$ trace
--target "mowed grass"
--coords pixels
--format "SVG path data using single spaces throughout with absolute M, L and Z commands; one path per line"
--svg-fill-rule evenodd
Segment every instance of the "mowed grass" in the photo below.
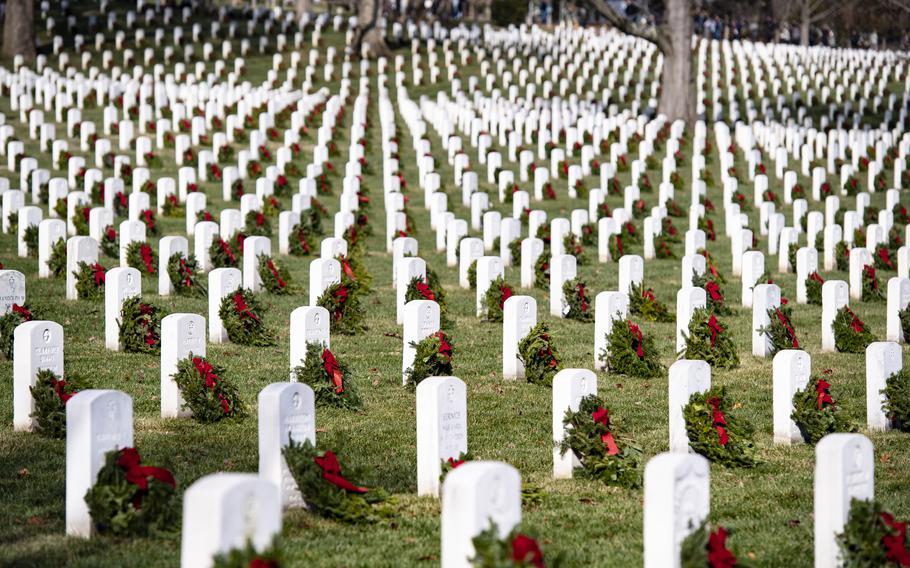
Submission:
M 298 510 L 285 513 L 282 540 L 288 565 L 339 566 L 435 565 L 438 561 L 440 502 L 416 496 L 415 393 L 400 387 L 402 331 L 395 321 L 395 297 L 391 285 L 391 256 L 385 250 L 376 77 L 372 76 L 368 158 L 374 173 L 363 178 L 373 203 L 368 211 L 375 232 L 367 241 L 366 265 L 374 276 L 374 291 L 366 300 L 368 333 L 352 337 L 333 335 L 331 348 L 351 366 L 365 404 L 360 412 L 317 408 L 318 444 L 338 451 L 344 460 L 372 470 L 366 482 L 394 493 L 400 506 L 393 522 L 366 527 L 337 524 Z M 442 277 L 455 321 L 455 374 L 468 384 L 468 446 L 477 459 L 500 460 L 518 467 L 523 478 L 546 491 L 542 504 L 523 510 L 523 529 L 539 537 L 548 554 L 563 553 L 569 565 L 622 566 L 641 564 L 643 491 L 611 488 L 590 480 L 552 480 L 551 389 L 501 379 L 502 327 L 474 317 L 474 292 L 459 288 L 456 269 L 446 267 L 444 253 L 437 253 L 417 176 L 412 139 L 398 117 L 399 150 L 422 256 Z M 146 463 L 167 467 L 177 475 L 180 493 L 201 476 L 220 471 L 255 472 L 258 468 L 256 395 L 267 384 L 288 379 L 288 314 L 305 303 L 309 258 L 278 257 L 290 269 L 297 291 L 288 297 L 264 295 L 267 321 L 278 331 L 279 343 L 271 348 L 208 344 L 208 354 L 236 381 L 253 412 L 242 422 L 207 425 L 159 418 L 160 392 L 159 363 L 157 357 L 109 352 L 103 346 L 103 304 L 65 301 L 63 280 L 37 280 L 36 260 L 16 258 L 14 235 L 0 235 L 0 261 L 27 274 L 29 301 L 41 317 L 62 323 L 65 330 L 66 372 L 86 376 L 95 388 L 118 389 L 133 397 L 135 441 Z M 751 311 L 736 307 L 734 315 L 721 319 L 736 339 L 742 363 L 738 370 L 713 372 L 712 381 L 727 386 L 741 416 L 755 423 L 761 465 L 751 470 L 711 469 L 711 518 L 734 531 L 729 542 L 738 553 L 764 566 L 808 566 L 812 564 L 814 450 L 806 445 L 784 447 L 772 445 L 772 361 L 751 356 Z M 12 362 L 1 362 L 0 412 L 0 564 L 14 566 L 173 566 L 179 563 L 180 533 L 168 538 L 76 540 L 64 537 L 65 442 L 12 431 Z M 649 458 L 668 449 L 667 376 L 648 380 L 598 373 L 599 389 L 621 431 L 634 437 Z M 849 416 L 864 424 L 864 356 L 820 352 L 820 307 L 797 306 L 793 323 L 816 371 L 833 368 L 833 391 Z M 910 441 L 901 433 L 869 434 L 875 445 L 877 496 L 901 517 L 910 512 L 910 490 L 905 472 L 910 464 Z M 555 319 L 548 314 L 548 294 L 540 290 L 522 290 L 538 300 L 539 320 L 549 322 L 566 367 L 593 368 L 593 325 Z M 672 310 L 680 280 L 680 260 L 648 260 L 644 280 Z M 585 247 L 589 262 L 578 270 L 593 293 L 617 288 L 617 264 L 598 264 L 596 247 Z M 731 276 L 730 242 L 723 235 L 723 214 L 712 215 L 719 239 L 708 246 L 731 282 L 725 288 L 729 303 L 738 305 L 739 282 Z M 207 314 L 206 299 L 158 298 L 155 279 L 144 277 L 142 294 L 168 311 Z M 429 134 L 452 212 L 469 219 L 437 135 Z M 654 339 L 666 367 L 675 360 L 674 325 L 643 323 L 644 331 Z M 554 182 L 560 200 L 533 204 L 553 218 L 587 206 L 586 202 L 566 198 L 565 179 Z M 883 339 L 885 328 L 884 304 L 855 304 L 856 311 Z M 270 66 L 269 56 L 247 57 L 250 81 L 260 82 Z M 238 205 L 223 203 L 220 183 L 202 183 L 211 210 Z M 165 151 L 153 178 L 177 175 L 171 152 Z M 184 234 L 184 219 L 161 219 L 164 234 Z M 795 276 L 774 274 L 788 298 L 795 298 Z M 676 195 L 679 203 L 690 203 L 689 165 L 680 165 L 686 188 Z M 334 139 L 346 157 L 350 114 Z M 510 213 L 481 173 L 481 190 L 490 191 L 493 207 Z M 450 87 L 446 83 L 409 89 L 412 98 Z M 335 178 L 333 195 L 320 198 L 334 213 L 342 181 Z M 25 141 L 28 131 L 8 113 L 19 137 Z M 712 186 L 708 195 L 720 209 L 723 194 Z M 518 267 L 507 268 L 507 281 L 519 284 Z M 342 37 L 326 33 L 326 42 L 340 47 Z M 884 194 L 873 194 L 872 205 L 883 207 Z M 610 196 L 610 208 L 621 207 L 622 197 Z M 681 233 L 688 227 L 686 219 L 673 219 Z M 478 71 L 473 65 L 460 70 L 464 78 Z M 720 180 L 717 155 L 709 167 Z M 40 155 L 42 167 L 51 167 L 49 156 Z M 824 277 L 846 279 L 846 274 L 833 272 Z M 655 206 L 657 192 L 643 197 Z M 758 228 L 757 211 L 752 213 L 751 227 Z M 780 182 L 772 177 L 772 189 L 780 191 Z M 765 239 L 759 238 L 759 250 L 767 250 Z M 325 85 L 337 92 L 338 81 Z M 776 256 L 765 264 L 776 268 Z M 657 186 L 659 171 L 650 176 Z M 629 174 L 619 174 L 623 186 Z

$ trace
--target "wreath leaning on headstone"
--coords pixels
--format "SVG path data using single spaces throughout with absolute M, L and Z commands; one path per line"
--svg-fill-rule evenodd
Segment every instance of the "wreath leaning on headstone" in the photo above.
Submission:
M 176 496 L 176 482 L 171 472 L 163 468 L 142 465 L 141 457 L 135 448 L 122 448 L 105 453 L 105 461 L 97 476 L 97 480 L 85 496 L 92 522 L 98 533 L 119 536 L 144 536 L 173 532 L 178 529 L 180 513 Z
M 506 282 L 502 276 L 497 276 L 489 285 L 484 297 L 484 317 L 486 321 L 495 322 L 503 322 L 503 310 L 505 301 L 509 298 L 514 295 L 514 288 Z
M 116 229 L 113 226 L 109 225 L 104 230 L 99 244 L 102 253 L 106 256 L 112 258 L 119 258 L 119 237 Z
M 666 370 L 660 362 L 659 355 L 650 338 L 646 336 L 639 326 L 630 320 L 625 320 L 614 320 L 612 329 L 607 338 L 607 346 L 599 355 L 601 360 L 606 362 L 607 366 L 611 373 L 641 378 L 649 378 L 661 375 Z
M 705 360 L 711 367 L 724 368 L 734 368 L 740 365 L 735 343 L 719 320 L 705 308 L 696 308 L 693 313 L 688 328 L 688 335 L 684 331 L 685 346 L 680 354 L 681 358 L 692 360 Z
M 34 404 L 34 410 L 31 415 L 36 424 L 36 432 L 46 437 L 60 439 L 66 438 L 66 403 L 77 393 L 89 387 L 83 378 L 70 374 L 65 380 L 49 369 L 42 369 L 37 372 L 35 385 L 29 387 Z
M 262 551 L 257 550 L 251 541 L 247 541 L 246 545 L 241 548 L 235 548 L 214 557 L 212 568 L 280 568 L 283 564 L 283 552 L 276 538 L 268 548 Z
M 862 271 L 862 302 L 885 302 L 885 294 L 877 277 L 875 268 L 870 265 L 864 265 Z
M 550 261 L 549 252 L 546 248 L 538 257 L 535 262 L 534 271 L 535 276 L 534 285 L 537 288 L 547 290 L 549 289 L 550 275 Z
M 140 241 L 134 241 L 127 246 L 126 254 L 127 266 L 138 269 L 142 273 L 149 275 L 156 275 L 158 261 L 157 254 L 147 243 Z
M 78 299 L 95 301 L 103 299 L 105 292 L 106 270 L 103 266 L 96 262 L 91 264 L 79 261 L 75 274 L 75 285 Z
M 734 567 L 741 568 L 746 568 L 747 564 L 735 555 L 727 548 L 726 541 L 730 533 L 723 527 L 718 525 L 713 532 L 707 521 L 703 521 L 700 526 L 691 532 L 681 543 L 680 552 L 681 566 L 687 568 L 730 568 Z
M 786 304 L 781 304 L 780 306 L 774 307 L 767 310 L 767 314 L 769 318 L 769 325 L 761 327 L 757 331 L 765 335 L 769 338 L 771 346 L 771 353 L 775 354 L 779 351 L 789 349 L 799 349 L 800 345 L 791 321 L 792 313 L 792 307 Z
M 363 472 L 348 466 L 343 469 L 335 453 L 330 450 L 320 451 L 307 440 L 301 442 L 291 439 L 283 452 L 289 470 L 294 478 L 308 510 L 313 513 L 326 518 L 347 523 L 374 523 L 393 516 L 394 512 L 393 507 L 394 503 L 383 489 L 368 489 L 348 479 L 358 479 L 363 476 Z
M 65 277 L 67 268 L 67 261 L 66 238 L 61 238 L 51 245 L 51 252 L 48 261 L 48 266 L 54 278 L 58 278 Z
M 213 268 L 218 268 L 239 267 L 239 260 L 235 252 L 230 243 L 216 236 L 209 248 L 209 257 Z
M 587 292 L 587 287 L 586 283 L 578 278 L 564 282 L 562 289 L 568 309 L 564 316 L 565 318 L 583 322 L 591 322 L 594 318 L 590 303 L 590 296 Z
M 444 331 L 440 330 L 417 342 L 410 345 L 415 348 L 415 356 L 412 365 L 406 372 L 406 387 L 415 388 L 425 378 L 433 376 L 450 376 L 453 372 L 452 360 L 454 353 L 454 347 L 449 336 Z
M 268 329 L 265 325 L 262 318 L 262 307 L 256 295 L 246 288 L 240 288 L 228 294 L 222 299 L 219 309 L 219 315 L 229 338 L 232 342 L 240 345 L 257 346 L 271 346 L 276 344 L 277 340 L 274 332 Z
M 690 448 L 697 453 L 702 455 L 712 462 L 729 467 L 753 467 L 757 465 L 756 450 L 753 438 L 755 428 L 745 419 L 737 416 L 731 412 L 732 405 L 728 399 L 725 388 L 715 386 L 704 392 L 693 393 L 683 411 Z
M 347 335 L 352 335 L 362 332 L 367 329 L 363 322 L 365 313 L 360 301 L 361 291 L 359 282 L 343 277 L 341 282 L 335 283 L 327 287 L 317 301 L 317 305 L 321 306 L 327 309 L 330 315 L 330 325 L 332 333 Z
M 886 387 L 881 392 L 885 397 L 883 409 L 894 428 L 906 432 L 910 432 L 910 371 L 903 369 L 886 378 Z
M 162 309 L 155 305 L 143 302 L 140 296 L 133 296 L 124 300 L 121 307 L 119 323 L 119 340 L 125 352 L 153 354 L 160 353 L 161 345 L 161 329 Z
M 207 293 L 204 277 L 199 268 L 196 258 L 191 254 L 185 257 L 181 253 L 177 252 L 169 257 L 167 268 L 169 278 L 177 295 L 192 297 L 205 297 Z
M 539 544 L 536 540 L 520 532 L 520 527 L 516 525 L 504 538 L 500 538 L 498 526 L 491 520 L 489 527 L 472 538 L 472 543 L 475 554 L 470 560 L 472 566 L 476 568 L 492 568 L 496 567 L 527 568 L 541 567 L 558 568 L 564 564 L 562 555 L 549 556 L 545 559 Z
M 331 406 L 352 409 L 360 408 L 361 401 L 353 384 L 352 375 L 348 365 L 342 360 L 337 358 L 330 349 L 317 342 L 307 342 L 305 363 L 295 367 L 293 373 L 297 380 L 311 387 L 314 392 L 316 406 Z
M 813 305 L 822 305 L 822 287 L 825 281 L 823 277 L 821 277 L 817 271 L 812 271 L 807 277 L 805 281 L 805 287 L 806 291 L 807 303 Z
M 9 312 L 0 317 L 0 351 L 6 359 L 12 360 L 13 356 L 14 340 L 14 332 L 16 327 L 21 324 L 30 321 L 35 317 L 31 309 L 28 304 L 21 306 L 17 304 L 13 303 Z
M 863 353 L 869 344 L 875 341 L 875 337 L 867 327 L 865 323 L 857 317 L 855 313 L 847 306 L 843 306 L 837 313 L 832 324 L 835 340 L 835 347 L 837 351 L 849 353 Z
M 645 289 L 643 283 L 632 283 L 628 294 L 629 298 L 629 314 L 642 317 L 645 321 L 656 322 L 672 322 L 676 320 L 669 310 L 667 306 L 657 300 L 652 288 Z
M 796 392 L 793 397 L 793 410 L 790 417 L 796 424 L 805 442 L 814 446 L 821 438 L 830 433 L 841 432 L 855 432 L 857 428 L 847 417 L 843 410 L 841 405 L 837 404 L 830 392 L 831 383 L 826 379 L 830 377 L 831 371 L 825 371 L 825 377 L 814 376 L 809 381 L 805 388 Z
M 704 274 L 693 273 L 692 284 L 695 287 L 700 287 L 706 289 L 707 308 L 716 315 L 732 315 L 734 310 L 726 303 L 724 291 L 715 277 L 706 271 Z
M 287 268 L 283 265 L 276 263 L 269 254 L 260 254 L 258 257 L 258 274 L 262 282 L 262 287 L 270 293 L 277 295 L 285 295 L 290 293 L 290 274 Z
M 604 401 L 596 395 L 588 395 L 581 399 L 577 411 L 567 410 L 563 419 L 566 435 L 559 447 L 562 454 L 571 451 L 580 462 L 586 476 L 599 480 L 608 485 L 630 488 L 640 487 L 642 480 L 641 468 L 642 450 L 630 440 L 616 434 L 616 424 L 612 421 Z
M 881 504 L 874 500 L 863 500 L 853 498 L 851 502 L 848 518 L 837 538 L 842 566 L 850 568 L 881 566 L 910 566 L 910 553 L 907 549 L 906 523 L 897 522 L 893 514 L 883 508 Z
M 524 364 L 526 380 L 530 383 L 551 386 L 553 378 L 562 367 L 559 354 L 554 344 L 548 327 L 546 323 L 541 322 L 535 325 L 519 343 L 518 348 L 518 358 Z
M 201 423 L 212 423 L 227 419 L 240 419 L 246 415 L 246 406 L 240 396 L 239 389 L 231 380 L 224 377 L 224 369 L 214 365 L 204 357 L 191 355 L 178 362 L 176 372 L 171 376 L 178 386 L 186 408 L 190 410 L 194 419 Z

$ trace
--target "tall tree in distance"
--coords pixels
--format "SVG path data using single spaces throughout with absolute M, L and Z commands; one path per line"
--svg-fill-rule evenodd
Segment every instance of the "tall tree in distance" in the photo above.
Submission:
M 832 18 L 857 0 L 787 0 L 783 3 L 786 7 L 784 21 L 789 20 L 791 11 L 795 11 L 800 25 L 800 44 L 805 47 L 809 45 L 811 30 L 812 25 Z
M 693 29 L 692 0 L 635 1 L 634 6 L 641 11 L 641 18 L 630 18 L 625 14 L 618 14 L 607 0 L 587 0 L 588 4 L 605 18 L 612 26 L 625 33 L 642 38 L 653 43 L 663 55 L 663 64 L 658 112 L 664 114 L 671 120 L 682 120 L 691 124 L 695 117 L 695 85 L 693 81 L 691 44 Z
M 353 50 L 356 55 L 365 56 L 371 58 L 376 58 L 390 55 L 391 51 L 386 43 L 380 24 L 382 9 L 382 0 L 358 0 L 358 28 L 354 40 Z
M 2 56 L 10 58 L 20 54 L 28 60 L 33 60 L 36 55 L 34 23 L 34 0 L 7 0 L 3 32 Z

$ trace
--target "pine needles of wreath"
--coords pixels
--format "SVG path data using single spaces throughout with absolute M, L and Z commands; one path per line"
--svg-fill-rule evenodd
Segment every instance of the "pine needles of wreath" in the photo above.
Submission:
M 119 324 L 119 340 L 125 352 L 132 353 L 138 353 L 155 354 L 160 353 L 161 345 L 161 322 L 163 315 L 161 308 L 155 305 L 143 302 L 140 296 L 133 296 L 122 302 Z
M 571 451 L 582 465 L 585 475 L 609 485 L 627 488 L 638 488 L 641 484 L 642 476 L 641 471 L 642 449 L 629 439 L 619 436 L 616 432 L 616 425 L 610 417 L 604 401 L 596 395 L 589 395 L 581 399 L 577 411 L 567 410 L 563 419 L 566 435 L 560 445 L 561 454 Z
M 495 322 L 503 322 L 503 310 L 505 301 L 514 295 L 514 288 L 506 282 L 502 276 L 498 276 L 490 283 L 484 296 L 483 311 L 486 321 Z
M 362 332 L 367 329 L 363 321 L 365 314 L 361 301 L 361 288 L 359 283 L 343 276 L 341 281 L 328 286 L 318 300 L 316 304 L 327 309 L 330 315 L 330 325 L 332 333 L 351 335 Z
M 904 523 L 898 523 L 893 514 L 888 511 L 876 500 L 865 500 L 853 498 L 851 502 L 850 511 L 842 533 L 836 535 L 843 567 L 850 568 L 899 566 L 907 565 L 894 556 L 895 549 L 903 550 L 907 544 Z
M 839 352 L 852 353 L 864 353 L 867 346 L 877 339 L 867 327 L 848 306 L 843 306 L 837 313 L 832 325 L 835 339 L 835 347 Z
M 883 409 L 891 422 L 893 428 L 906 432 L 910 432 L 910 370 L 904 369 L 886 378 L 886 387 L 881 392 L 885 398 Z
M 222 298 L 219 310 L 219 315 L 229 338 L 232 342 L 240 345 L 257 346 L 272 346 L 278 342 L 275 333 L 266 327 L 262 318 L 263 309 L 257 296 L 247 288 L 240 288 Z
M 782 305 L 768 309 L 767 314 L 770 324 L 759 328 L 758 332 L 764 334 L 769 340 L 772 354 L 776 354 L 778 351 L 790 349 L 799 349 L 800 345 L 795 331 L 792 325 L 792 307 L 783 303 Z
M 704 392 L 693 393 L 683 411 L 690 448 L 697 453 L 702 455 L 712 462 L 729 467 L 753 467 L 758 464 L 754 439 L 754 427 L 744 418 L 730 411 L 733 406 L 729 400 L 725 388 L 715 386 Z
M 178 251 L 170 256 L 167 267 L 168 276 L 177 295 L 191 297 L 206 297 L 207 293 L 204 275 L 200 270 L 195 256 L 191 255 L 185 256 Z
M 316 406 L 330 406 L 351 409 L 357 409 L 361 407 L 361 401 L 357 392 L 349 366 L 342 360 L 337 358 L 329 349 L 318 342 L 308 342 L 304 364 L 294 367 L 293 373 L 297 380 L 313 388 Z M 335 375 L 336 369 L 339 375 Z
M 711 367 L 724 368 L 734 368 L 740 365 L 735 343 L 732 338 L 726 331 L 726 327 L 722 325 L 715 315 L 705 308 L 699 308 L 693 311 L 688 328 L 688 334 L 684 334 L 685 346 L 681 354 L 682 358 L 690 360 L 705 360 Z
M 230 379 L 226 378 L 224 369 L 211 363 L 207 358 L 191 355 L 178 362 L 176 372 L 172 377 L 179 388 L 185 407 L 191 411 L 194 419 L 201 423 L 212 423 L 227 419 L 239 419 L 245 417 L 247 411 L 245 403 L 241 398 L 238 387 Z
M 540 322 L 518 343 L 518 358 L 524 364 L 526 380 L 530 383 L 548 386 L 552 386 L 552 380 L 556 373 L 563 368 L 558 351 L 552 340 L 549 328 L 546 323 Z
M 498 526 L 491 520 L 489 528 L 482 531 L 472 538 L 472 544 L 475 554 L 470 560 L 471 566 L 478 568 L 531 568 L 545 566 L 552 568 L 559 568 L 564 565 L 564 559 L 562 555 L 557 555 L 544 557 L 543 552 L 536 540 L 520 532 L 520 528 L 517 524 L 504 538 L 500 538 Z
M 652 340 L 641 330 L 640 326 L 629 320 L 616 319 L 613 323 L 611 331 L 607 336 L 607 346 L 599 355 L 601 360 L 606 362 L 608 368 L 611 373 L 640 378 L 650 378 L 662 375 L 665 371 L 665 367 L 661 364 L 659 354 L 653 344 Z
M 66 428 L 66 404 L 76 393 L 89 388 L 85 380 L 78 376 L 70 375 L 65 380 L 49 369 L 42 369 L 37 372 L 35 385 L 29 387 L 35 409 L 30 416 L 35 422 L 36 431 L 46 437 L 60 439 L 65 438 Z
M 590 302 L 591 298 L 585 282 L 577 278 L 564 282 L 562 289 L 568 310 L 565 313 L 565 318 L 583 322 L 590 322 L 594 319 L 592 307 Z
M 78 299 L 82 300 L 97 301 L 104 298 L 106 277 L 106 269 L 98 263 L 87 263 L 79 261 L 75 274 L 75 285 Z
M 407 370 L 405 384 L 411 388 L 415 388 L 425 378 L 433 376 L 451 376 L 453 372 L 453 357 L 455 349 L 451 342 L 451 338 L 444 332 L 440 330 L 416 343 L 410 344 L 415 350 L 414 362 Z
M 791 416 L 806 443 L 814 445 L 827 434 L 841 432 L 855 432 L 858 428 L 846 415 L 843 409 L 830 392 L 830 372 L 824 377 L 813 376 L 804 389 L 797 391 L 793 397 L 793 409 Z
M 667 306 L 657 300 L 652 289 L 644 289 L 643 283 L 632 283 L 629 292 L 629 314 L 639 316 L 646 321 L 653 322 L 675 322 L 675 317 L 670 312 Z
M 0 352 L 7 360 L 13 360 L 14 338 L 14 333 L 16 328 L 21 324 L 32 320 L 36 317 L 31 308 L 28 304 L 21 306 L 17 304 L 13 304 L 11 310 L 0 317 Z
M 284 565 L 284 556 L 277 537 L 268 548 L 259 552 L 250 540 L 241 548 L 235 548 L 214 557 L 212 568 L 279 568 Z
M 262 283 L 262 287 L 271 294 L 280 295 L 286 295 L 290 293 L 291 289 L 290 285 L 291 281 L 289 270 L 282 264 L 277 264 L 269 254 L 260 254 L 257 258 L 258 266 L 257 271 Z

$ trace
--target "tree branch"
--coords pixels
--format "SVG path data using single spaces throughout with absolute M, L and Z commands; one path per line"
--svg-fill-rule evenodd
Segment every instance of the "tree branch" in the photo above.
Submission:
M 619 14 L 604 0 L 585 0 L 594 10 L 602 15 L 610 25 L 622 32 L 629 35 L 635 36 L 655 44 L 662 53 L 667 54 L 672 51 L 672 47 L 668 31 L 661 26 L 636 25 L 628 19 L 623 17 Z

